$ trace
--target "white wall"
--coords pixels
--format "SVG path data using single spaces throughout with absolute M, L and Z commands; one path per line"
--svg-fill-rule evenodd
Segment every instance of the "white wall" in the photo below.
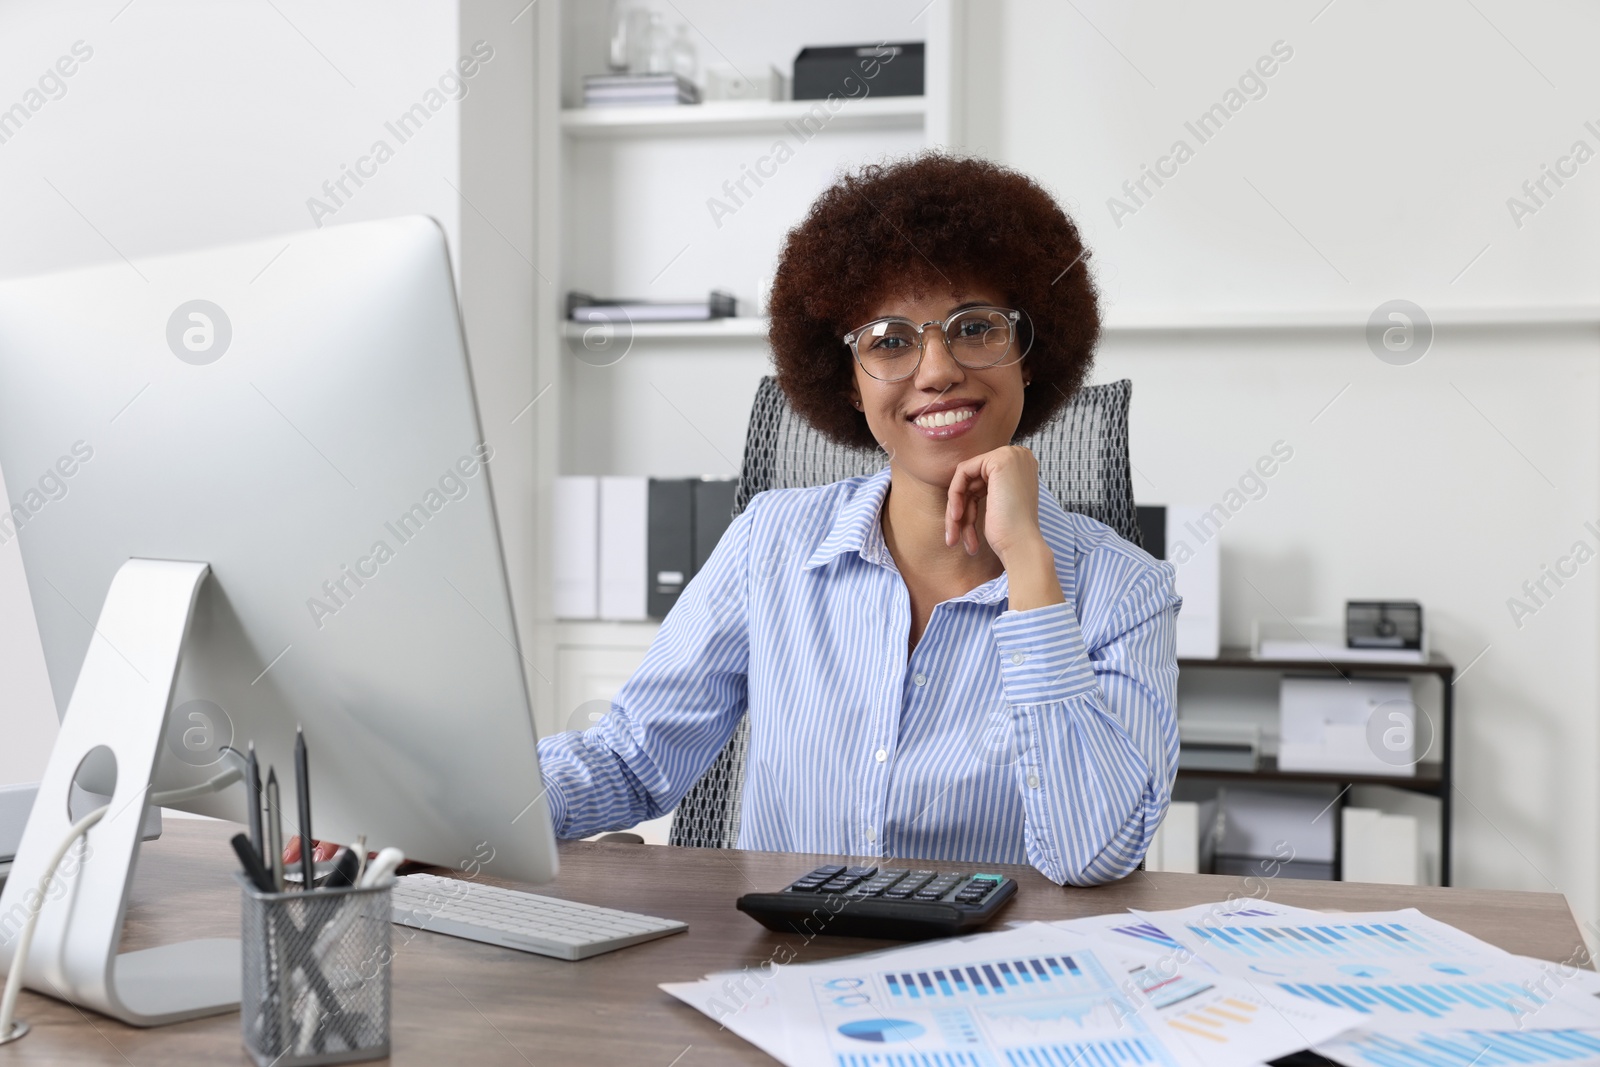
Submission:
M 512 22 L 522 3 L 361 2 L 332 6 L 288 0 L 267 4 L 110 0 L 68 4 L 0 4 L 0 110 L 20 101 L 36 80 L 80 39 L 93 54 L 65 83 L 65 94 L 43 103 L 0 147 L 0 192 L 7 222 L 0 248 L 0 278 L 310 229 L 315 223 L 306 203 L 381 138 L 395 146 L 395 155 L 328 219 L 327 225 L 419 212 L 441 220 L 455 256 L 486 431 L 497 446 L 497 494 L 515 580 L 531 568 L 531 433 L 509 421 L 531 395 L 531 271 L 522 256 L 532 256 L 532 18 Z M 38 778 L 55 722 L 15 541 L 0 548 L 0 734 L 0 782 Z M 460 102 L 448 101 L 403 145 L 383 125 L 419 101 L 473 42 L 482 39 L 496 49 Z M 493 148 L 462 150 L 463 130 L 478 129 L 477 144 L 490 144 L 484 126 L 494 127 Z M 457 188 L 483 212 L 464 205 Z
M 1140 500 L 1213 504 L 1275 440 L 1291 442 L 1296 455 L 1222 531 L 1224 644 L 1247 644 L 1253 618 L 1338 616 L 1347 597 L 1416 597 L 1425 603 L 1436 646 L 1462 667 L 1484 653 L 1457 684 L 1457 884 L 1563 891 L 1583 919 L 1600 915 L 1597 638 L 1600 634 L 1599 569 L 1588 565 L 1519 630 L 1505 602 L 1584 534 L 1583 521 L 1600 519 L 1600 326 L 1441 326 L 1431 352 L 1411 367 L 1381 364 L 1366 347 L 1360 325 L 1380 302 L 1405 297 L 1445 318 L 1455 309 L 1595 303 L 1600 275 L 1593 239 L 1600 217 L 1600 158 L 1588 163 L 1518 228 L 1505 201 L 1580 138 L 1600 151 L 1597 69 L 1582 50 L 1600 34 L 1600 10 L 1577 4 L 1309 2 L 1206 5 L 991 0 L 969 8 L 970 145 L 1036 175 L 1072 207 L 1085 232 L 1113 321 L 1321 312 L 1350 326 L 1307 331 L 1110 332 L 1102 349 L 1096 377 L 1134 380 L 1132 447 Z M 1282 39 L 1295 54 L 1204 146 L 1183 128 Z M 1106 202 L 1183 136 L 1198 150 L 1118 228 Z

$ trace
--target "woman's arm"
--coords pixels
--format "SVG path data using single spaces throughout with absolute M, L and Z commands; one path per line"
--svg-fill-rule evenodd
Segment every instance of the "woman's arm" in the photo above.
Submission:
M 1121 877 L 1136 868 L 1168 806 L 1177 763 L 1175 618 L 1181 602 L 1173 590 L 1174 568 L 1133 551 L 1101 550 L 1090 574 L 1079 573 L 1073 559 L 1060 566 L 1040 527 L 1038 462 L 1026 448 L 1009 445 L 962 462 L 952 478 L 945 517 L 946 544 L 962 543 L 970 554 L 979 550 L 979 530 L 1007 570 L 1010 609 L 992 625 L 1003 688 L 1011 711 L 1020 756 L 1013 772 L 1025 809 L 1026 848 L 1031 864 L 1057 883 L 1098 884 Z M 1079 619 L 1101 619 L 1094 648 L 1086 645 Z
M 671 811 L 714 760 L 746 711 L 748 647 L 748 560 L 758 499 L 728 527 L 705 566 L 684 590 L 651 645 L 642 664 L 618 693 L 608 713 L 593 728 L 547 736 L 537 746 L 556 836 L 569 839 L 626 827 Z
M 1179 605 L 1170 564 L 1150 565 L 1129 554 L 1110 561 L 1100 577 L 1111 579 L 1086 590 L 1074 580 L 1074 596 L 1063 603 L 1001 614 L 992 627 L 1006 701 L 1010 705 L 1020 754 L 1014 769 L 1015 784 L 1024 800 L 1026 847 L 1030 863 L 1058 884 L 1092 885 L 1114 880 L 1137 868 L 1168 806 L 1177 763 L 1175 619 Z M 1080 631 L 1078 606 L 1084 598 L 1105 595 L 1122 589 L 1110 611 L 1105 640 L 1090 649 Z M 1132 567 L 1144 571 L 1130 581 L 1120 581 Z

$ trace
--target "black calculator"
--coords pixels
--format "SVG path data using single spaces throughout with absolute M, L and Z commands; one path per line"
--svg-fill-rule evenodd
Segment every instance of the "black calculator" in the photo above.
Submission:
M 988 923 L 1017 892 L 1015 880 L 997 873 L 838 865 L 819 866 L 781 891 L 740 896 L 736 906 L 771 930 L 808 936 L 821 934 L 901 940 L 918 940 L 962 934 Z

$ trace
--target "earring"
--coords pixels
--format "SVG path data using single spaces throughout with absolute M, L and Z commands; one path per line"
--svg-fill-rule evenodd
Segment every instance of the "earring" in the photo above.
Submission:
M 855 408 L 858 410 L 863 410 L 862 403 L 859 401 L 854 401 L 853 403 Z

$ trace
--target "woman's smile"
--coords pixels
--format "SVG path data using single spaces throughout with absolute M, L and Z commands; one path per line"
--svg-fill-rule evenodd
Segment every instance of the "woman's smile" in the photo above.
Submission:
M 961 436 L 976 426 L 985 403 L 982 399 L 955 399 L 941 401 L 921 406 L 908 416 L 908 420 L 924 436 L 932 440 L 946 440 Z

